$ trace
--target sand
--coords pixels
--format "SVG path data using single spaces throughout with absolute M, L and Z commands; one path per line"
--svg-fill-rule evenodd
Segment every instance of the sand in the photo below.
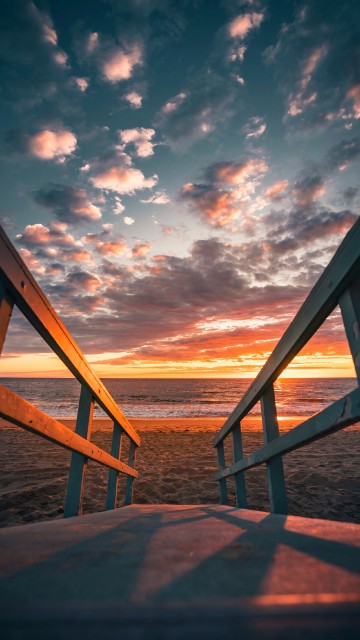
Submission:
M 211 418 L 165 419 L 131 419 L 143 442 L 138 452 L 137 467 L 140 475 L 134 486 L 134 502 L 143 503 L 200 504 L 207 503 L 218 503 L 218 483 L 213 479 L 217 467 L 216 452 L 212 445 L 214 435 L 224 422 L 224 418 Z M 68 471 L 71 453 L 37 436 L 0 420 L 0 477 L 0 527 L 62 517 Z M 360 522 L 359 427 L 350 427 L 289 454 L 284 458 L 290 514 L 356 522 Z M 104 507 L 108 470 L 95 463 L 89 462 L 84 499 L 84 512 L 101 511 Z M 264 466 L 246 473 L 249 508 L 269 510 Z M 261 423 L 257 418 L 250 418 L 242 424 L 245 455 L 262 445 Z M 111 434 L 111 422 L 101 419 L 94 419 L 92 442 L 110 452 Z M 279 424 L 282 431 L 291 428 L 300 420 L 282 419 Z M 124 479 L 121 475 L 119 485 L 119 507 L 124 494 Z M 233 480 L 229 480 L 230 503 L 235 504 Z M 68 427 L 74 428 L 74 419 L 61 419 Z M 231 451 L 227 446 L 227 462 L 231 462 Z M 125 441 L 122 459 L 126 460 L 126 445 Z

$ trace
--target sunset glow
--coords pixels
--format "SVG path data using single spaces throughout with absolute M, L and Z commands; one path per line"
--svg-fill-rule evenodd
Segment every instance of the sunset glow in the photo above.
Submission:
M 359 216 L 360 85 L 352 71 L 358 50 L 355 30 L 360 18 L 360 9 L 352 3 L 301 2 L 289 3 L 262 0 L 177 2 L 95 0 L 62 7 L 54 0 L 43 3 L 31 0 L 7 2 L 1 36 L 5 45 L 2 50 L 2 225 L 50 301 L 100 377 L 210 377 L 255 378 L 347 232 Z M 284 373 L 283 377 L 353 377 L 355 373 L 339 313 L 337 309 Z M 18 312 L 14 313 L 0 362 L 0 376 L 63 377 L 70 375 Z

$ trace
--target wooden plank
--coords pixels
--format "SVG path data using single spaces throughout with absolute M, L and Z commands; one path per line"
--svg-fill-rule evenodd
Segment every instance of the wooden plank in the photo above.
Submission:
M 334 256 L 287 329 L 264 366 L 239 403 L 226 421 L 214 440 L 214 447 L 248 414 L 251 409 L 260 399 L 267 387 L 271 385 L 318 329 L 337 304 L 340 296 L 360 272 L 360 218 L 350 230 L 339 247 Z
M 224 505 L 228 503 L 228 498 L 226 478 L 222 479 L 219 479 L 220 503 Z M 220 468 L 225 468 L 226 466 L 225 460 L 224 445 L 223 441 L 219 443 L 217 449 L 218 463 Z
M 115 469 L 121 473 L 130 475 L 136 478 L 138 475 L 137 471 L 126 464 L 116 459 L 92 443 L 86 440 L 58 421 L 44 413 L 25 400 L 2 385 L 0 385 L 0 417 L 41 436 L 71 451 L 75 451 L 105 466 Z
M 357 377 L 360 383 L 360 278 L 359 278 L 350 285 L 339 299 L 339 303 L 342 314 L 345 329 L 350 349 L 352 356 Z
M 113 421 L 117 421 L 136 444 L 140 446 L 140 438 L 128 420 L 123 414 L 106 388 L 93 371 L 79 347 L 57 315 L 55 311 L 1 227 L 0 228 L 0 279 L 4 281 L 5 286 L 9 291 L 15 303 L 24 315 L 51 348 L 59 357 L 78 380 L 89 387 L 98 403 Z
M 270 511 L 277 513 L 287 513 L 287 503 L 285 479 L 282 457 L 278 456 L 266 462 L 266 467 L 267 481 L 269 493 L 270 505 Z M 262 419 L 265 445 L 279 437 L 279 430 L 277 418 L 277 414 L 275 396 L 273 385 L 270 385 L 261 398 Z
M 242 472 L 238 472 L 240 473 L 235 474 L 235 483 L 236 505 L 239 508 L 247 508 L 247 502 L 246 491 L 245 474 Z M 242 435 L 241 432 L 241 422 L 232 430 L 232 443 L 234 463 L 242 459 L 243 459 Z
M 118 479 L 118 472 L 114 469 L 109 469 L 108 482 L 107 494 L 105 507 L 107 511 L 108 510 L 116 508 L 117 499 Z M 122 429 L 120 425 L 115 422 L 113 426 L 112 444 L 111 453 L 112 456 L 117 459 L 120 459 L 121 455 L 121 451 Z
M 7 332 L 9 324 L 13 309 L 14 304 L 9 294 L 6 290 L 4 285 L 0 280 L 0 355 L 1 355 Z
M 128 505 L 132 504 L 133 500 L 133 487 L 134 477 L 128 476 L 126 481 L 125 496 L 125 500 L 124 505 Z M 130 441 L 129 455 L 128 460 L 128 465 L 131 467 L 135 467 L 137 446 L 134 442 Z
M 82 514 L 82 503 L 84 488 L 85 476 L 87 469 L 87 457 L 74 451 L 72 455 L 69 473 L 67 491 L 64 510 L 64 517 L 72 517 Z M 81 389 L 76 425 L 75 433 L 89 441 L 90 439 L 94 406 L 94 400 L 91 392 L 84 384 Z
M 348 426 L 360 421 L 360 389 L 359 387 L 320 412 L 281 436 L 267 444 L 242 460 L 225 469 L 221 469 L 215 474 L 215 479 L 219 481 L 241 471 L 256 467 L 279 455 L 283 455 L 287 453 Z

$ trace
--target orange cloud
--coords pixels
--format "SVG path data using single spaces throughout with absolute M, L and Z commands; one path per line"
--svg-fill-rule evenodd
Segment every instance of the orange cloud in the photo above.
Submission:
M 27 145 L 29 154 L 41 160 L 49 160 L 53 159 L 59 162 L 64 161 L 66 157 L 72 154 L 77 145 L 77 138 L 71 131 L 65 130 L 55 130 L 45 129 L 36 134 L 28 137 Z

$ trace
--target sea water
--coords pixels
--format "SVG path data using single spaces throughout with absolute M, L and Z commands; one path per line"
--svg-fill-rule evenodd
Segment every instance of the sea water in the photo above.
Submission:
M 126 416 L 144 418 L 181 417 L 209 417 L 226 416 L 230 414 L 250 385 L 251 380 L 245 379 L 111 379 L 102 380 Z M 356 379 L 348 378 L 284 379 L 277 380 L 275 387 L 278 416 L 309 416 L 314 414 L 351 391 L 357 386 Z M 43 411 L 54 417 L 72 417 L 76 416 L 80 392 L 80 383 L 74 379 L 48 378 L 0 378 L 1 383 Z M 94 415 L 98 417 L 105 416 L 100 407 L 96 406 Z M 260 414 L 260 407 L 256 404 L 251 415 Z

